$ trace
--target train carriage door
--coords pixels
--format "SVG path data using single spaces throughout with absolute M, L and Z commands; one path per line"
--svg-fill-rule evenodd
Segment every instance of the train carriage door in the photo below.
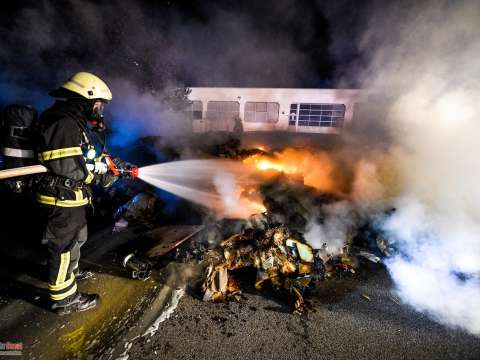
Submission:
M 298 131 L 298 104 L 296 103 L 294 103 L 290 105 L 289 120 L 289 125 L 288 130 L 291 131 Z

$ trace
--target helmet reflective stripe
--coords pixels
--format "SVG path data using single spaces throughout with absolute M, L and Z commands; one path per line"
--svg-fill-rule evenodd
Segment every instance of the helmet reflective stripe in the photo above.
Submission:
M 85 72 L 80 72 L 75 74 L 64 84 L 61 87 L 68 90 L 80 95 L 85 98 L 90 99 L 100 99 L 106 101 L 112 101 L 112 94 L 109 88 L 105 82 L 97 76 L 91 73 Z

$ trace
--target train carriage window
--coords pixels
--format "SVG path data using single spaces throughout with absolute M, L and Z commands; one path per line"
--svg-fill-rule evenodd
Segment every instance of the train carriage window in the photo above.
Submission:
M 289 126 L 296 126 L 297 121 L 298 119 L 298 126 L 325 127 L 342 127 L 344 120 L 346 108 L 344 104 L 329 104 L 295 103 L 290 106 Z
M 233 120 L 239 117 L 239 102 L 233 101 L 209 101 L 207 105 L 207 118 L 210 120 L 224 121 L 225 120 Z
M 278 122 L 279 118 L 279 104 L 270 102 L 246 102 L 245 107 L 245 122 L 252 122 L 273 123 Z
M 208 119 L 209 127 L 210 131 L 231 131 L 234 129 L 236 120 L 240 118 L 240 107 L 239 102 L 233 101 L 210 101 L 207 103 L 207 107 L 206 118 Z

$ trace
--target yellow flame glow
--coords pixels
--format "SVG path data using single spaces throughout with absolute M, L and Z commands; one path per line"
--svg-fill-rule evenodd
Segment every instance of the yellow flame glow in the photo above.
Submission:
M 260 155 L 254 155 L 244 160 L 245 163 L 249 164 L 253 164 L 257 169 L 262 171 L 273 170 L 280 172 L 283 172 L 289 174 L 296 174 L 299 170 L 294 166 L 289 166 L 279 161 L 271 159 L 268 159 Z

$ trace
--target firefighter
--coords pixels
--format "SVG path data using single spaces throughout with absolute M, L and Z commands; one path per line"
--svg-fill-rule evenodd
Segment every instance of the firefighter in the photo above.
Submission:
M 78 292 L 77 281 L 85 277 L 85 273 L 79 270 L 80 249 L 87 239 L 86 207 L 91 201 L 91 184 L 97 183 L 108 187 L 116 178 L 107 168 L 103 152 L 96 153 L 94 140 L 95 134 L 104 131 L 103 111 L 106 104 L 112 100 L 112 94 L 105 82 L 95 75 L 87 72 L 75 73 L 64 85 L 49 94 L 58 100 L 40 116 L 39 125 L 38 153 L 39 161 L 50 170 L 42 176 L 38 185 L 37 200 L 44 213 L 45 228 L 43 242 L 47 244 L 48 254 L 49 282 L 48 286 L 52 310 L 61 315 L 87 310 L 96 306 L 99 301 L 99 295 Z

